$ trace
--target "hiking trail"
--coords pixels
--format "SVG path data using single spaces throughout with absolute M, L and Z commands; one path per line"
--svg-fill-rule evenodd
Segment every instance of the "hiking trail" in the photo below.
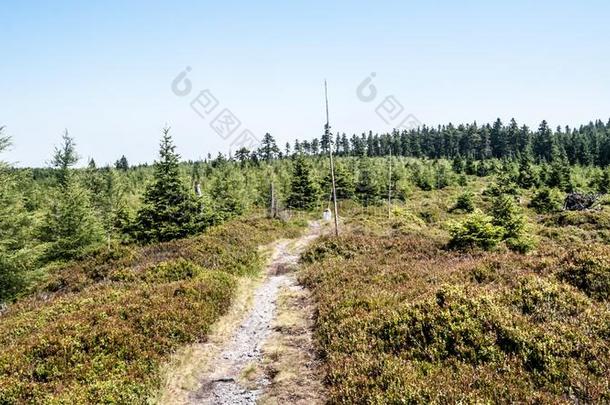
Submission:
M 173 402 L 189 404 L 222 404 L 241 405 L 262 403 L 320 403 L 323 390 L 313 349 L 311 330 L 313 323 L 313 309 L 307 291 L 299 285 L 294 272 L 297 268 L 300 256 L 307 246 L 323 232 L 323 226 L 318 222 L 311 222 L 306 233 L 297 239 L 277 241 L 270 246 L 272 253 L 263 274 L 262 282 L 251 291 L 246 292 L 248 304 L 241 303 L 241 308 L 233 309 L 229 329 L 224 331 L 224 339 L 218 336 L 215 343 L 204 343 L 189 352 L 189 362 L 201 362 L 203 368 L 197 371 L 196 388 L 171 396 Z

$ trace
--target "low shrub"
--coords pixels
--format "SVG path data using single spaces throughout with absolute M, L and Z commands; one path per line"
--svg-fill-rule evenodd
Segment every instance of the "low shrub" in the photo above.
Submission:
M 518 237 L 514 238 L 509 238 L 505 240 L 506 245 L 509 249 L 513 251 L 521 254 L 525 254 L 532 251 L 536 247 L 536 243 L 535 239 L 530 236 L 526 234 L 523 234 Z
M 561 211 L 563 204 L 562 195 L 557 189 L 553 189 L 546 187 L 542 188 L 535 193 L 531 201 L 528 206 L 533 209 L 537 213 L 541 214 L 548 213 L 552 213 Z
M 593 211 L 563 211 L 552 218 L 553 224 L 561 226 L 577 226 L 586 229 L 606 229 L 610 228 L 610 211 L 603 209 L 605 210 Z
M 409 306 L 402 310 L 397 311 L 393 318 L 385 320 L 376 330 L 377 337 L 385 344 L 383 350 L 395 353 L 406 353 L 409 359 L 430 362 L 444 361 L 450 358 L 474 364 L 497 360 L 503 355 L 496 343 L 497 339 L 494 329 L 494 318 L 500 315 L 493 313 L 499 311 L 487 300 L 469 298 L 467 292 L 454 288 L 439 289 L 434 298 L 421 303 Z
M 494 198 L 492 208 L 493 224 L 503 229 L 503 239 L 506 243 L 507 247 L 512 250 L 523 254 L 528 252 L 534 248 L 535 244 L 534 239 L 530 236 L 525 216 L 523 215 L 521 207 L 516 203 L 513 196 L 505 195 L 501 195 Z
M 471 213 L 475 211 L 474 200 L 474 194 L 471 192 L 465 192 L 458 196 L 456 203 L 452 208 L 452 211 L 459 211 L 467 213 Z
M 571 251 L 565 258 L 561 265 L 561 269 L 558 274 L 559 279 L 568 283 L 576 287 L 592 298 L 603 301 L 610 301 L 610 249 L 606 246 L 594 246 L 586 249 L 580 249 Z
M 301 261 L 304 263 L 311 263 L 331 258 L 339 258 L 348 259 L 353 257 L 356 253 L 366 247 L 366 239 L 361 237 L 350 238 L 350 241 L 342 240 L 332 237 L 324 237 L 316 243 L 302 255 Z
M 152 267 L 145 272 L 143 276 L 144 280 L 150 283 L 160 283 L 192 279 L 207 271 L 206 270 L 190 261 L 181 258 L 174 261 L 164 262 Z
M 392 228 L 396 229 L 407 230 L 416 230 L 425 225 L 424 221 L 419 217 L 409 210 L 401 207 L 394 207 L 392 210 L 391 220 L 392 218 L 391 224 Z
M 518 186 L 509 175 L 504 174 L 498 177 L 495 182 L 491 184 L 488 188 L 483 191 L 483 195 L 494 197 L 505 195 L 517 196 L 521 193 Z
M 448 247 L 457 249 L 480 248 L 486 250 L 492 249 L 498 245 L 502 238 L 504 231 L 501 227 L 497 226 L 492 223 L 493 219 L 479 211 L 475 211 L 462 221 L 451 223 L 449 230 L 451 235 L 451 239 Z

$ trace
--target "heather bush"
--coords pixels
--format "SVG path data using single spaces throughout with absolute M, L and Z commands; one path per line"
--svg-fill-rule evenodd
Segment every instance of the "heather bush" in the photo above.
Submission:
M 567 255 L 562 264 L 558 275 L 559 279 L 568 283 L 576 287 L 592 298 L 603 301 L 610 301 L 610 250 L 605 246 L 595 246 L 584 249 L 573 250 Z

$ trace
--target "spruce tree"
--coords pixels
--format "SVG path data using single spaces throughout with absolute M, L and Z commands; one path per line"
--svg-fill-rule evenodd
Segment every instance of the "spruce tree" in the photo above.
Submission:
M 534 243 L 527 232 L 527 223 L 521 208 L 516 202 L 514 196 L 503 194 L 495 197 L 492 206 L 493 225 L 499 227 L 503 230 L 502 234 L 502 238 L 510 249 L 521 253 L 525 253 L 534 247 Z
M 502 194 L 495 197 L 493 201 L 492 208 L 493 224 L 502 227 L 504 230 L 504 239 L 520 237 L 525 227 L 525 219 L 520 208 L 512 195 Z
M 469 156 L 467 160 L 466 161 L 464 169 L 465 174 L 470 175 L 476 175 L 477 173 L 477 169 L 476 164 L 472 157 Z
M 277 158 L 280 152 L 280 150 L 277 145 L 275 140 L 271 134 L 266 133 L 263 138 L 262 143 L 261 141 L 261 146 L 258 151 L 259 158 L 264 161 L 269 162 Z
M 217 215 L 220 219 L 225 220 L 242 214 L 246 211 L 247 205 L 245 182 L 242 174 L 232 167 L 228 167 L 221 170 L 219 174 L 213 179 L 210 193 L 214 202 L 214 208 Z
M 458 154 L 453 160 L 452 167 L 453 171 L 458 174 L 462 174 L 464 172 L 465 168 L 465 163 L 461 156 L 461 155 Z
M 241 166 L 244 167 L 246 163 L 250 158 L 250 151 L 246 147 L 242 147 L 235 152 L 235 159 L 239 162 L 240 162 Z
M 73 138 L 69 134 L 67 128 L 62 136 L 62 142 L 60 146 L 56 147 L 50 164 L 57 170 L 59 183 L 64 186 L 68 180 L 70 172 L 70 168 L 78 162 L 79 157 L 76 151 L 76 145 Z
M 519 161 L 519 170 L 517 178 L 517 183 L 521 188 L 525 189 L 529 189 L 535 186 L 538 182 L 538 178 L 535 172 L 533 167 L 531 155 L 529 151 L 525 151 L 525 152 L 521 154 Z
M 318 155 L 320 150 L 320 141 L 316 138 L 314 138 L 311 143 L 310 146 L 310 148 L 311 154 L 316 155 Z
M 75 258 L 98 246 L 103 238 L 101 226 L 90 203 L 89 194 L 79 183 L 71 167 L 77 163 L 79 159 L 75 149 L 76 144 L 66 131 L 63 136 L 61 146 L 56 148 L 52 161 L 57 173 L 59 186 L 50 193 L 50 203 L 39 231 L 39 238 L 46 243 L 46 251 L 45 255 L 48 260 L 67 260 Z
M 552 157 L 551 155 L 555 145 L 554 139 L 552 131 L 545 120 L 543 120 L 539 127 L 538 131 L 535 135 L 533 145 L 533 149 L 536 156 L 540 159 L 546 161 L 550 161 Z
M 359 173 L 355 191 L 357 200 L 364 206 L 374 205 L 378 203 L 380 196 L 380 185 L 374 172 L 370 159 L 362 158 L 359 164 Z
M 176 148 L 173 143 L 169 128 L 164 128 L 160 146 L 159 159 L 154 165 L 154 179 L 146 188 L 142 206 L 137 214 L 134 232 L 136 239 L 141 242 L 159 242 L 182 238 L 202 230 L 205 224 L 201 217 L 201 206 L 199 201 L 179 177 L 179 162 L 180 156 L 175 152 Z
M 350 199 L 354 197 L 355 189 L 354 178 L 342 162 L 336 160 L 335 165 L 335 179 L 337 199 Z M 323 186 L 323 191 L 330 193 L 332 190 L 332 183 L 331 174 L 330 172 L 324 177 Z
M 308 161 L 300 154 L 294 161 L 293 172 L 289 197 L 287 203 L 289 208 L 303 209 L 310 210 L 316 207 L 319 199 L 320 191 L 318 184 L 314 179 L 312 169 Z
M 95 200 L 95 204 L 99 211 L 103 227 L 105 231 L 106 237 L 109 240 L 114 237 L 124 237 L 128 232 L 130 224 L 132 220 L 132 212 L 128 209 L 125 197 L 125 186 L 122 182 L 116 170 L 108 167 L 101 172 L 103 186 L 101 192 Z
M 117 160 L 115 164 L 115 168 L 119 170 L 126 171 L 129 169 L 129 164 L 127 159 L 124 155 L 118 160 Z
M 560 151 L 558 147 L 554 144 L 551 156 L 552 156 L 552 161 L 546 181 L 546 186 L 558 188 L 563 191 L 571 191 L 572 186 L 571 183 L 571 170 L 565 152 Z
M 608 194 L 610 191 L 610 169 L 608 168 L 604 168 L 601 175 L 598 180 L 597 183 L 597 191 L 602 194 Z
M 35 255 L 31 248 L 31 238 L 30 231 L 32 224 L 30 217 L 24 207 L 23 198 L 17 193 L 18 186 L 15 178 L 9 171 L 4 163 L 0 161 L 0 302 L 10 299 L 23 288 L 25 284 L 24 273 L 36 259 Z M 10 138 L 2 135 L 4 129 L 0 126 L 0 152 L 4 151 L 10 144 Z

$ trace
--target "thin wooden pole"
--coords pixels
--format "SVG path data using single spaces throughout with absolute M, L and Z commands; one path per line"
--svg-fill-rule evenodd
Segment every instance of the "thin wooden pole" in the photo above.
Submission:
M 391 197 L 392 183 L 392 152 L 390 148 L 389 163 L 389 169 L 388 190 L 388 218 L 391 218 Z
M 330 131 L 329 116 L 328 97 L 327 84 L 326 79 L 324 83 L 325 87 L 326 115 L 327 120 L 325 127 L 325 134 L 327 138 L 329 151 L 332 185 L 332 191 L 334 207 L 334 214 L 335 236 L 339 237 L 338 211 L 336 188 L 333 153 L 332 150 L 332 145 Z

